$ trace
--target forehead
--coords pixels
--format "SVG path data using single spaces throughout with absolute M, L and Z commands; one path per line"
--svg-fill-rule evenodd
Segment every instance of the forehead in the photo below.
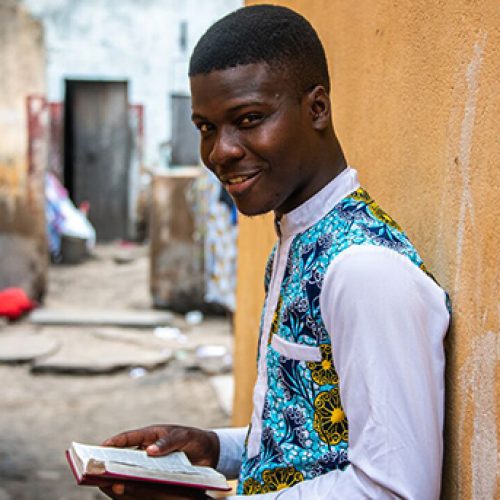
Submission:
M 279 101 L 293 95 L 292 88 L 285 76 L 285 70 L 278 68 L 273 68 L 265 63 L 257 63 L 253 64 L 242 65 L 222 70 L 213 71 L 207 74 L 199 74 L 190 78 L 193 114 L 203 114 L 212 108 L 229 108 L 251 102 L 271 103 L 275 101 Z

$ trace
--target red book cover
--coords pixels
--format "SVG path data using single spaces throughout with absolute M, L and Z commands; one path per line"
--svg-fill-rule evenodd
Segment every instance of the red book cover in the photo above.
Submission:
M 165 479 L 144 477 L 132 475 L 122 474 L 106 471 L 101 474 L 90 474 L 84 472 L 80 473 L 76 464 L 73 458 L 70 450 L 66 450 L 65 454 L 69 465 L 78 485 L 93 486 L 106 486 L 110 484 L 110 482 L 118 480 L 123 481 L 139 481 L 160 484 L 166 484 L 176 486 L 180 486 L 205 490 L 228 491 L 232 490 L 229 486 L 225 487 L 221 487 L 204 484 L 199 484 L 190 482 L 188 483 L 180 481 Z

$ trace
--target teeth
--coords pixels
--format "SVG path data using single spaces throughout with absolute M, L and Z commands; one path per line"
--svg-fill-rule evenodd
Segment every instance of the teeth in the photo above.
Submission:
M 249 178 L 246 176 L 241 176 L 239 177 L 235 177 L 227 180 L 228 183 L 231 184 L 237 184 L 243 182 Z

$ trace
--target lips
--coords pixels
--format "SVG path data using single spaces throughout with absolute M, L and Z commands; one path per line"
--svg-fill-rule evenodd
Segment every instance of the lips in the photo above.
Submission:
M 255 172 L 243 173 L 239 173 L 220 175 L 219 178 L 223 184 L 226 189 L 231 195 L 236 197 L 244 195 L 257 181 L 260 175 L 261 171 L 253 171 Z

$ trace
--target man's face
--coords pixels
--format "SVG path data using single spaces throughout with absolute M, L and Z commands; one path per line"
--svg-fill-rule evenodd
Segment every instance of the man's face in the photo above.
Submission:
M 193 121 L 201 133 L 201 157 L 206 166 L 213 171 L 233 198 L 239 210 L 246 215 L 256 215 L 273 210 L 280 214 L 288 212 L 298 206 L 317 190 L 314 186 L 315 168 L 311 163 L 310 139 L 313 132 L 305 95 L 301 100 L 286 79 L 284 71 L 274 71 L 264 63 L 239 66 L 192 77 L 191 82 Z

